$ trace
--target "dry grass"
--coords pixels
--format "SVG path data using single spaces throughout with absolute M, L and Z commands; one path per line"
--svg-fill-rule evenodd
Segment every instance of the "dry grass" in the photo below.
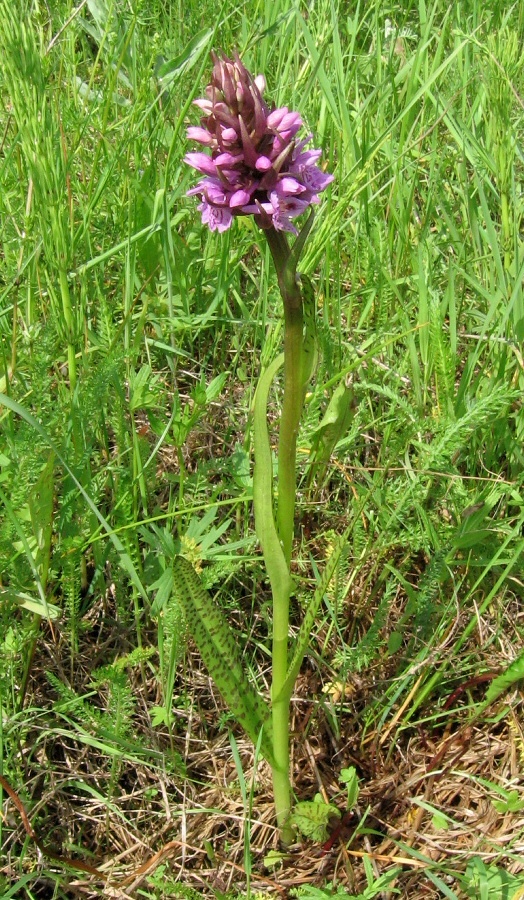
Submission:
M 152 755 L 141 761 L 137 752 L 111 757 L 55 716 L 47 672 L 53 672 L 82 695 L 87 694 L 93 669 L 130 649 L 127 635 L 118 630 L 108 602 L 91 611 L 91 629 L 84 637 L 73 674 L 65 671 L 61 662 L 66 657 L 59 634 L 46 636 L 33 669 L 31 707 L 44 710 L 20 738 L 25 768 L 24 784 L 11 785 L 24 804 L 41 844 L 63 860 L 46 858 L 25 832 L 14 803 L 6 801 L 2 874 L 14 877 L 25 839 L 24 868 L 42 866 L 38 897 L 52 896 L 49 868 L 65 872 L 69 896 L 100 897 L 175 896 L 153 892 L 154 873 L 208 897 L 246 889 L 245 842 L 249 840 L 251 856 L 251 888 L 276 896 L 287 896 L 289 889 L 305 884 L 325 886 L 327 882 L 344 885 L 352 892 L 365 887 L 363 856 L 370 858 L 377 874 L 399 865 L 397 889 L 411 900 L 441 896 L 423 869 L 432 865 L 460 895 L 452 873 L 462 871 L 473 856 L 501 865 L 513 874 L 524 871 L 524 741 L 521 693 L 514 691 L 475 721 L 470 710 L 483 698 L 485 683 L 471 680 L 471 690 L 457 690 L 439 701 L 440 708 L 451 698 L 452 708 L 434 724 L 430 700 L 414 722 L 403 726 L 404 709 L 396 707 L 380 728 L 363 730 L 364 713 L 380 698 L 387 685 L 371 672 L 360 676 L 334 707 L 321 685 L 328 675 L 309 663 L 299 679 L 293 707 L 293 772 L 297 797 L 308 800 L 318 791 L 343 808 L 344 802 L 338 779 L 342 767 L 355 764 L 361 779 L 359 810 L 362 820 L 326 853 L 321 846 L 307 841 L 292 847 L 277 871 L 264 868 L 264 857 L 279 843 L 273 823 L 270 774 L 265 762 L 254 762 L 252 747 L 236 736 L 246 784 L 253 794 L 249 831 L 231 746 L 225 730 L 217 727 L 224 708 L 196 654 L 187 655 L 172 751 L 168 733 L 152 726 L 149 711 L 159 700 L 156 680 L 137 669 L 130 672 L 137 701 L 134 728 Z M 490 633 L 496 611 L 492 609 L 463 653 L 475 656 L 478 671 L 498 672 L 517 651 L 506 637 L 483 648 L 478 637 Z M 517 791 L 520 803 L 505 811 L 498 790 Z M 100 874 L 85 872 L 66 864 L 66 858 L 86 863 Z M 91 700 L 103 710 L 105 697 L 100 693 Z

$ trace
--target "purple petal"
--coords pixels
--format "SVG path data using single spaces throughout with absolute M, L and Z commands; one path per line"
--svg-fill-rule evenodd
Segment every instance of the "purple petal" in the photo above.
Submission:
M 290 196 L 281 197 L 276 191 L 273 191 L 270 196 L 270 200 L 275 214 L 284 214 L 290 217 L 295 217 L 303 213 L 312 201 Z
M 210 99 L 199 98 L 193 101 L 193 105 L 194 104 L 205 112 L 209 114 L 213 111 L 213 105 Z
M 184 161 L 191 166 L 204 174 L 209 175 L 216 176 L 217 172 L 215 164 L 211 158 L 206 154 L 202 152 L 190 152 L 184 157 Z
M 297 230 L 291 221 L 291 217 L 298 215 L 307 207 L 307 204 L 292 198 L 284 200 L 278 196 L 274 191 L 270 196 L 273 213 L 271 220 L 274 228 L 279 231 L 284 231 L 298 234 Z
M 205 178 L 198 182 L 198 184 L 187 192 L 188 196 L 199 194 L 208 202 L 216 206 L 228 207 L 228 197 L 224 189 L 222 182 L 217 178 Z
M 305 187 L 294 178 L 287 176 L 283 176 L 278 182 L 275 188 L 276 193 L 280 196 L 284 196 L 293 195 L 301 193 L 305 190 Z
M 274 211 L 272 204 L 268 202 L 262 202 L 258 201 L 255 203 L 251 203 L 246 205 L 242 207 L 242 213 L 247 214 L 252 214 L 256 215 L 262 212 L 267 214 L 272 215 Z
M 205 179 L 203 183 L 203 192 L 206 199 L 214 206 L 228 206 L 228 197 L 223 185 L 218 179 Z
M 269 128 L 274 129 L 278 128 L 282 120 L 289 112 L 288 107 L 282 107 L 274 110 L 270 113 L 267 119 L 267 124 Z
M 291 132 L 296 133 L 302 124 L 302 120 L 298 112 L 288 112 L 282 119 L 278 127 L 280 133 L 288 131 L 293 131 Z
M 211 231 L 223 232 L 229 228 L 233 218 L 231 213 L 226 207 L 215 207 L 209 204 L 205 200 L 197 207 L 202 214 L 202 223 L 208 225 Z
M 213 143 L 214 138 L 207 129 L 199 126 L 191 126 L 187 128 L 187 138 L 190 140 L 194 140 L 205 145 Z
M 307 166 L 313 165 L 317 162 L 321 155 L 321 151 L 320 149 L 304 151 L 306 152 L 297 153 L 297 148 L 295 145 L 295 149 L 293 156 L 292 166 L 296 171 L 300 171 Z
M 224 127 L 221 131 L 221 137 L 223 142 L 228 143 L 235 143 L 238 139 L 238 134 L 235 128 L 229 127 Z
M 229 200 L 229 204 L 230 208 L 242 207 L 249 203 L 250 199 L 250 195 L 246 190 L 241 189 L 233 193 Z
M 200 194 L 204 193 L 203 192 L 203 188 L 205 180 L 203 180 L 199 182 L 198 181 L 197 185 L 186 192 L 186 196 L 190 196 Z
M 296 134 L 302 125 L 302 120 L 298 112 L 290 112 L 287 107 L 283 107 L 274 111 L 269 115 L 267 120 L 268 128 L 277 133 L 281 140 L 288 140 Z
M 272 218 L 272 223 L 274 228 L 279 231 L 283 231 L 290 232 L 296 235 L 298 234 L 298 230 L 292 223 L 290 219 L 285 216 L 281 214 L 274 214 Z
M 322 170 L 315 166 L 309 166 L 304 168 L 300 175 L 302 182 L 307 189 L 315 193 L 323 191 L 334 179 L 333 174 L 324 173 Z
M 313 139 L 313 135 L 311 132 L 310 134 L 296 143 L 295 146 L 294 156 L 295 158 L 299 155 L 305 145 L 306 146 Z M 317 152 L 316 150 L 311 152 Z
M 265 172 L 272 168 L 272 161 L 266 156 L 262 155 L 257 158 L 256 164 L 256 168 L 258 171 Z
M 216 166 L 225 167 L 233 167 L 242 162 L 244 158 L 242 153 L 233 154 L 229 152 L 225 152 L 220 154 L 214 158 L 214 162 Z

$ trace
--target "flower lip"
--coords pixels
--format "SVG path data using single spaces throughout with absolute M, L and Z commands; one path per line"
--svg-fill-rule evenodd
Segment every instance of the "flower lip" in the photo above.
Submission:
M 232 220 L 232 214 L 228 209 L 215 207 L 204 199 L 198 208 L 202 215 L 202 222 L 209 225 L 210 230 L 222 232 L 226 230 L 230 227 Z
M 236 215 L 254 215 L 260 227 L 298 233 L 291 220 L 300 215 L 312 204 L 320 202 L 318 196 L 333 180 L 333 176 L 324 172 L 316 165 L 322 152 L 316 149 L 304 149 L 312 139 L 312 135 L 297 140 L 296 136 L 303 123 L 301 115 L 284 107 L 270 109 L 263 96 L 266 85 L 263 75 L 252 76 L 236 52 L 232 60 L 223 54 L 212 53 L 213 69 L 210 83 L 206 89 L 206 97 L 193 101 L 203 114 L 199 126 L 190 126 L 187 131 L 188 138 L 201 144 L 208 152 L 188 152 L 184 161 L 205 176 L 187 194 L 200 196 L 202 220 L 213 231 L 226 231 Z

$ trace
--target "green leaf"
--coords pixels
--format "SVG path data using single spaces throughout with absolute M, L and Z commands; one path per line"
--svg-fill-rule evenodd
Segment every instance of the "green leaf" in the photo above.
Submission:
M 238 643 L 223 614 L 203 587 L 197 574 L 191 564 L 183 557 L 177 556 L 174 561 L 174 592 L 184 611 L 188 624 L 204 662 L 217 687 L 234 717 L 242 726 L 251 740 L 256 745 L 262 731 L 261 753 L 272 765 L 273 757 L 268 706 L 251 684 L 244 669 L 238 649 Z
M 130 410 L 135 411 L 139 409 L 147 409 L 148 407 L 158 405 L 157 396 L 154 389 L 158 381 L 158 377 L 153 375 L 151 367 L 145 363 L 133 376 L 130 380 Z
M 501 800 L 492 799 L 492 803 L 494 807 L 499 813 L 504 814 L 509 813 L 507 812 L 516 813 L 524 809 L 524 799 L 519 791 L 515 789 L 505 792 L 505 798 Z
M 168 566 L 156 581 L 150 585 L 150 591 L 156 591 L 156 596 L 151 608 L 151 616 L 156 617 L 166 605 L 173 591 L 174 577 L 173 568 Z
M 166 707 L 162 706 L 154 706 L 150 711 L 151 723 L 153 727 L 157 727 L 161 725 L 166 725 L 169 721 L 169 712 Z
M 334 391 L 325 413 L 315 432 L 312 443 L 312 464 L 317 467 L 327 465 L 331 455 L 339 440 L 347 433 L 354 416 L 354 390 L 351 382 L 342 381 Z
M 54 621 L 59 619 L 61 615 L 61 609 L 54 604 L 48 603 L 44 604 L 40 598 L 21 592 L 13 590 L 9 587 L 4 590 L 0 591 L 0 600 L 5 597 L 15 601 L 23 608 L 44 618 L 50 619 Z
M 256 533 L 262 548 L 267 571 L 271 585 L 273 596 L 281 596 L 286 589 L 290 594 L 293 587 L 275 523 L 273 508 L 273 465 L 267 425 L 267 403 L 270 386 L 276 374 L 284 361 L 284 355 L 280 354 L 261 375 L 256 391 L 254 409 L 254 450 L 255 464 L 253 476 L 254 509 Z
M 315 294 L 313 285 L 310 279 L 306 275 L 301 275 L 300 278 L 303 303 L 304 331 L 304 336 L 302 350 L 302 381 L 304 393 L 315 371 L 318 361 L 318 347 Z
M 393 655 L 398 652 L 398 651 L 402 645 L 403 637 L 402 633 L 398 631 L 394 631 L 389 634 L 388 639 L 387 646 L 389 655 Z
M 269 869 L 273 869 L 281 867 L 284 860 L 288 858 L 288 854 L 277 850 L 272 849 L 268 852 L 264 858 L 263 862 L 264 868 Z
M 485 704 L 488 705 L 492 703 L 496 700 L 518 681 L 524 678 L 524 650 L 508 667 L 505 672 L 495 678 L 491 683 L 486 693 Z
M 327 837 L 329 820 L 335 816 L 340 819 L 340 811 L 334 806 L 321 801 L 306 801 L 297 803 L 290 818 L 293 826 L 305 837 L 318 842 L 324 841 Z
M 347 809 L 352 810 L 358 800 L 359 790 L 359 782 L 355 767 L 353 766 L 342 769 L 340 774 L 339 781 L 346 785 L 347 795 Z
M 221 373 L 213 379 L 205 389 L 205 399 L 207 403 L 211 403 L 221 394 L 230 372 L 226 371 Z
M 468 862 L 465 874 L 463 878 L 463 888 L 467 896 L 475 900 L 480 900 L 485 897 L 490 900 L 512 900 L 520 895 L 524 882 L 522 875 L 516 876 L 511 874 L 504 869 L 495 865 L 486 865 L 482 859 L 475 857 Z
M 437 812 L 433 815 L 432 820 L 432 824 L 434 829 L 438 831 L 448 830 L 449 826 L 448 817 L 444 816 Z
M 490 535 L 494 540 L 494 534 L 488 527 L 482 527 L 491 510 L 491 505 L 483 502 L 472 505 L 462 512 L 461 521 L 452 540 L 453 546 L 457 549 L 468 549 L 486 540 Z
M 200 31 L 192 38 L 181 53 L 173 59 L 166 62 L 159 67 L 157 74 L 164 88 L 177 78 L 180 78 L 190 70 L 198 61 L 203 52 L 206 50 L 208 43 L 213 33 L 213 29 L 208 28 Z

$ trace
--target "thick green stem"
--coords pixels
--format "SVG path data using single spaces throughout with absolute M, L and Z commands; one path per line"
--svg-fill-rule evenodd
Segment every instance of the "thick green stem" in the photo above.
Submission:
M 296 443 L 303 403 L 302 364 L 303 336 L 303 301 L 295 270 L 296 262 L 290 250 L 285 234 L 274 229 L 267 229 L 265 233 L 275 265 L 284 307 L 284 393 L 279 435 L 278 458 L 278 492 L 277 527 L 288 569 L 290 565 L 294 532 L 294 516 L 296 489 Z
M 290 567 L 294 534 L 294 518 L 296 494 L 296 443 L 303 402 L 301 367 L 303 331 L 302 303 L 292 304 L 284 301 L 285 311 L 284 358 L 284 393 L 279 435 L 278 454 L 278 490 L 277 529 L 288 572 Z M 288 844 L 294 835 L 286 821 L 290 811 L 291 793 L 289 770 L 289 726 L 291 693 L 285 685 L 288 668 L 289 602 L 289 589 L 274 595 L 273 628 L 273 652 L 272 707 L 275 766 L 273 777 L 277 822 L 281 830 L 281 839 L 284 844 Z
M 265 232 L 275 265 L 284 306 L 284 392 L 278 444 L 278 501 L 275 527 L 272 511 L 267 505 L 267 492 L 261 497 L 260 508 L 265 503 L 264 521 L 266 526 L 264 553 L 270 577 L 273 597 L 272 697 L 273 751 L 274 755 L 273 780 L 276 816 L 282 842 L 289 845 L 293 838 L 293 829 L 289 822 L 291 795 L 289 747 L 289 726 L 291 690 L 286 682 L 288 669 L 289 605 L 292 584 L 290 569 L 294 532 L 294 519 L 296 492 L 296 444 L 303 403 L 302 357 L 303 353 L 303 308 L 302 297 L 295 273 L 295 261 L 291 259 L 286 236 L 272 228 Z M 271 478 L 269 442 L 265 451 L 268 455 L 264 469 Z
M 303 403 L 302 368 L 303 318 L 301 300 L 298 306 L 285 303 L 284 364 L 284 391 L 282 412 L 280 424 L 278 451 L 278 492 L 277 527 L 288 568 L 290 566 L 294 533 L 294 518 L 296 494 L 296 448 L 298 432 Z
M 289 745 L 289 717 L 290 697 L 289 692 L 282 691 L 286 678 L 288 662 L 289 591 L 284 587 L 279 596 L 274 595 L 273 612 L 272 680 L 272 720 L 274 764 L 272 769 L 275 811 L 282 842 L 287 845 L 293 841 L 293 831 L 288 822 L 291 806 L 291 795 Z

